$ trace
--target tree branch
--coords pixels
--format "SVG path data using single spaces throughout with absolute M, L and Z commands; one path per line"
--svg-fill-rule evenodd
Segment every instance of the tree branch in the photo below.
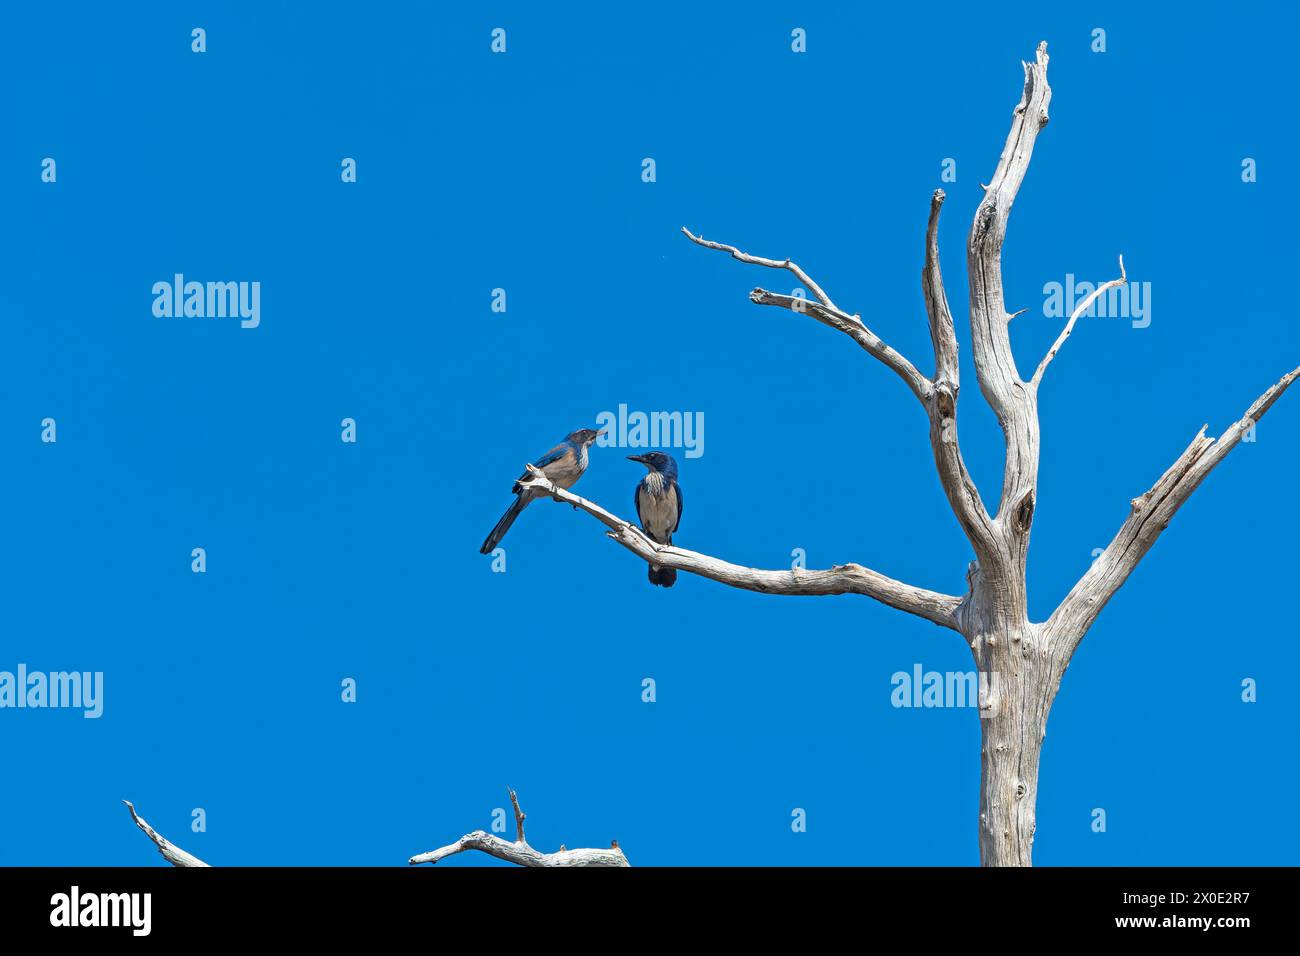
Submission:
M 693 234 L 686 227 L 682 227 L 682 232 L 693 242 L 707 248 L 728 252 L 734 258 L 742 262 L 778 269 L 786 269 L 793 273 L 799 281 L 803 285 L 816 297 L 817 301 L 832 311 L 840 311 L 826 293 L 799 267 L 789 259 L 781 260 L 770 259 L 746 254 L 734 246 L 704 239 Z
M 728 252 L 736 259 L 743 262 L 791 271 L 814 296 L 815 301 L 755 288 L 750 294 L 750 299 L 757 304 L 781 307 L 799 313 L 809 314 L 820 322 L 849 335 L 863 349 L 899 375 L 921 402 L 925 404 L 931 383 L 912 363 L 867 328 L 859 316 L 843 312 L 807 274 L 790 260 L 777 260 L 749 255 L 732 246 L 703 239 L 683 227 L 682 232 L 693 242 L 704 247 Z
M 1050 617 L 1046 625 L 1050 640 L 1061 643 L 1067 661 L 1104 607 L 1124 583 L 1167 526 L 1175 513 L 1210 472 L 1240 441 L 1242 436 L 1272 405 L 1300 375 L 1300 368 L 1296 368 L 1269 389 L 1253 403 L 1242 418 L 1229 426 L 1217 440 L 1205 437 L 1206 425 L 1202 427 L 1189 446 L 1147 492 L 1132 500 L 1130 514 L 1113 540 L 1082 577 Z
M 477 850 L 504 861 L 527 867 L 626 867 L 630 865 L 622 851 L 615 843 L 608 849 L 562 849 L 550 854 L 541 853 L 525 843 L 509 842 L 478 829 L 465 835 L 454 843 L 410 858 L 408 863 L 415 865 L 426 863 L 434 864 L 450 856 L 470 850 Z
M 1119 258 L 1120 277 L 1099 286 L 1079 304 L 1069 318 L 1068 322 L 1038 366 L 1030 382 L 1034 389 L 1038 387 L 1046 369 L 1071 333 L 1078 318 L 1087 311 L 1094 301 L 1107 291 L 1126 283 L 1126 274 L 1121 254 Z
M 508 788 L 516 823 L 516 843 L 522 844 L 526 844 L 524 825 L 526 819 L 526 815 L 522 810 L 518 801 L 516 791 L 512 788 Z
M 1031 516 L 1037 479 L 1039 434 L 1035 393 L 1020 379 L 1010 342 L 1002 279 L 1001 253 L 1011 209 L 1028 168 L 1038 133 L 1047 124 L 1051 90 L 1047 80 L 1048 59 L 1045 42 L 1038 45 L 1035 63 L 1024 63 L 1024 85 L 1000 159 L 971 225 L 967 249 L 973 355 L 981 390 L 997 417 L 1004 433 L 1006 453 L 997 522 L 1009 515 Z M 1017 533 L 1016 554 L 1007 557 L 1020 567 L 1029 527 L 1017 519 L 1004 525 Z M 1012 585 L 1023 592 L 1022 581 Z
M 999 420 L 1003 419 L 1013 388 L 1019 381 L 1007 334 L 1007 323 L 1001 274 L 1001 253 L 1011 209 L 1028 168 L 1039 131 L 1047 124 L 1051 90 L 1047 80 L 1048 59 L 1045 42 L 1038 45 L 1035 63 L 1023 63 L 1025 80 L 1021 98 L 1013 113 L 1012 124 L 998 164 L 975 215 L 968 238 L 968 260 L 975 359 L 982 387 Z
M 936 624 L 958 630 L 954 614 L 963 599 L 908 585 L 856 564 L 839 565 L 827 570 L 762 570 L 728 563 L 710 556 L 653 541 L 637 527 L 592 502 L 555 485 L 539 470 L 528 464 L 527 477 L 519 483 L 586 512 L 608 528 L 608 536 L 648 563 L 694 574 L 737 588 L 773 594 L 807 596 L 851 593 L 864 595 L 890 606 L 924 618 Z
M 175 867 L 210 867 L 208 864 L 171 843 L 159 834 L 142 818 L 137 813 L 131 801 L 124 800 L 132 818 L 135 823 L 157 847 L 162 856 Z
M 452 844 L 411 857 L 408 862 L 412 865 L 427 863 L 434 864 L 450 856 L 469 850 L 477 850 L 508 862 L 527 867 L 628 867 L 629 863 L 615 839 L 609 849 L 582 849 L 568 850 L 562 846 L 557 852 L 547 854 L 536 850 L 526 842 L 523 825 L 526 816 L 521 809 L 515 791 L 511 788 L 509 792 L 516 820 L 517 836 L 513 843 L 479 829 L 467 834 Z
M 936 189 L 932 197 L 926 233 L 926 252 L 922 275 L 923 290 L 936 364 L 935 381 L 947 380 L 952 382 L 955 390 L 959 382 L 959 348 L 942 278 L 937 233 L 940 212 L 947 194 L 941 189 Z
M 945 192 L 941 188 L 933 193 L 926 233 L 926 250 L 922 276 L 923 291 L 935 358 L 935 376 L 927 407 L 930 420 L 930 439 L 941 484 L 952 509 L 977 555 L 984 557 L 992 551 L 994 538 L 991 521 L 978 490 L 964 463 L 957 435 L 956 409 L 960 385 L 959 348 L 942 278 L 937 233 L 940 211 L 945 198 Z

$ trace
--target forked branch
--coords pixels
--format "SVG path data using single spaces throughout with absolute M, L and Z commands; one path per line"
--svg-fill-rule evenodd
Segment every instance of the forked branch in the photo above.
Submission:
M 694 574 L 737 588 L 765 593 L 802 596 L 842 594 L 860 594 L 954 630 L 958 629 L 954 614 L 962 599 L 908 585 L 856 564 L 839 565 L 827 570 L 763 570 L 732 564 L 707 555 L 655 542 L 634 525 L 588 500 L 556 486 L 540 470 L 528 464 L 527 475 L 519 484 L 540 490 L 554 499 L 586 512 L 606 526 L 608 536 L 648 563 Z
M 981 391 L 999 421 L 1005 440 L 1003 476 L 996 523 L 1005 530 L 1006 561 L 986 562 L 985 573 L 993 573 L 999 584 L 1010 591 L 1017 615 L 1025 604 L 1022 570 L 1030 526 L 1023 519 L 1031 514 L 1036 493 L 1039 452 L 1039 430 L 1035 393 L 1020 378 L 1010 341 L 1001 260 L 1010 213 L 1026 174 L 1039 133 L 1048 122 L 1051 89 L 1047 79 L 1048 57 L 1045 43 L 1039 43 L 1034 62 L 1024 62 L 1024 84 L 999 161 L 974 216 L 967 240 L 967 262 L 973 359 Z
M 859 346 L 899 375 L 918 399 L 925 404 L 930 388 L 930 382 L 910 361 L 884 342 L 864 324 L 859 315 L 851 315 L 839 309 L 824 291 L 801 269 L 788 259 L 778 260 L 749 255 L 733 246 L 704 239 L 693 234 L 684 226 L 681 231 L 693 242 L 704 247 L 728 252 L 739 261 L 792 272 L 815 298 L 810 300 L 791 295 L 785 295 L 758 288 L 751 291 L 750 299 L 757 304 L 779 307 L 810 315 L 818 321 L 850 336 Z
M 755 304 L 779 307 L 807 315 L 850 336 L 860 347 L 898 374 L 924 407 L 929 418 L 931 442 L 941 483 L 959 522 L 979 557 L 987 558 L 994 549 L 992 522 L 962 458 L 956 431 L 956 405 L 959 387 L 958 345 L 939 265 L 937 225 L 944 194 L 940 189 L 934 193 L 927 230 L 923 288 L 935 358 L 935 379 L 930 381 L 912 363 L 866 327 L 859 316 L 843 312 L 805 272 L 789 260 L 778 260 L 749 255 L 730 245 L 703 239 L 683 227 L 682 232 L 692 241 L 704 247 L 728 252 L 738 261 L 791 271 L 811 292 L 815 300 L 756 288 L 749 295 Z M 783 572 L 752 572 L 740 576 L 733 572 L 724 583 L 782 593 L 843 593 L 857 589 L 848 586 L 850 575 L 864 570 L 851 565 L 825 572 L 810 572 L 795 580 Z M 860 591 L 899 608 L 897 601 L 881 595 L 896 593 L 898 583 L 885 578 L 872 582 L 873 589 Z M 946 608 L 939 612 L 945 626 L 953 626 Z
M 470 850 L 477 850 L 504 861 L 527 867 L 628 867 L 629 863 L 615 839 L 609 849 L 581 849 L 569 850 L 563 847 L 552 853 L 543 853 L 532 848 L 525 839 L 524 828 L 525 815 L 521 809 L 515 792 L 512 788 L 509 793 L 515 815 L 517 834 L 515 842 L 511 842 L 480 830 L 466 834 L 454 843 L 410 858 L 410 865 L 426 863 L 434 864 L 450 856 Z

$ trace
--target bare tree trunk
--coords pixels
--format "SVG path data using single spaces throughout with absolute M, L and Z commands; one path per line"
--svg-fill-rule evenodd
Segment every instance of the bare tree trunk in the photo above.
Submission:
M 1048 717 L 1059 679 L 1054 658 L 1042 645 L 1042 630 L 1030 624 L 1022 628 L 1000 629 L 979 634 L 978 668 L 988 679 L 987 699 L 981 701 L 981 771 L 978 839 L 982 864 L 999 866 L 1031 866 L 1040 755 Z

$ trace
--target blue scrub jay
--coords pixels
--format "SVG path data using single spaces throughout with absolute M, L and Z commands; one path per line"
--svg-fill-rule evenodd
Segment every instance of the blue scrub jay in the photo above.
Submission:
M 540 469 L 550 481 L 560 488 L 568 489 L 582 476 L 588 465 L 588 448 L 605 431 L 586 428 L 571 432 L 563 441 L 534 462 L 534 466 Z M 529 477 L 526 471 L 515 484 L 512 492 L 518 497 L 500 519 L 481 547 L 481 554 L 490 554 L 497 546 L 518 516 L 533 499 L 544 496 L 543 492 L 523 488 L 518 482 Z
M 641 462 L 646 465 L 648 472 L 636 486 L 634 501 L 638 517 L 645 532 L 657 543 L 672 545 L 672 535 L 679 527 L 683 505 L 682 491 L 677 481 L 677 464 L 671 456 L 658 451 L 640 455 L 628 456 L 629 460 Z M 672 588 L 677 578 L 676 570 L 651 564 L 649 568 L 649 581 L 655 585 Z

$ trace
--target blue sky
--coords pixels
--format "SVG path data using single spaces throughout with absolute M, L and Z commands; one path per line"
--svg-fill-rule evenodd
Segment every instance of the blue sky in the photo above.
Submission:
M 585 516 L 545 502 L 528 510 L 506 540 L 506 574 L 477 553 L 525 462 L 606 409 L 681 410 L 705 416 L 705 454 L 681 463 L 686 509 L 677 543 L 747 565 L 783 568 L 802 547 L 812 568 L 853 560 L 918 585 L 960 594 L 970 551 L 942 497 L 916 401 L 892 374 L 828 328 L 745 299 L 755 284 L 784 290 L 780 276 L 687 243 L 681 225 L 763 256 L 791 257 L 926 373 L 933 368 L 919 280 L 929 193 L 948 190 L 939 240 L 963 353 L 963 450 L 991 505 L 1000 479 L 1002 438 L 975 385 L 966 320 L 965 236 L 1038 40 L 1049 41 L 1052 114 L 1012 216 L 1003 264 L 1017 360 L 1026 376 L 1061 328 L 1043 313 L 1045 283 L 1111 278 L 1120 252 L 1133 282 L 1150 282 L 1151 325 L 1084 318 L 1043 384 L 1043 461 L 1030 564 L 1031 616 L 1043 620 L 1204 421 L 1216 435 L 1300 358 L 1300 338 L 1286 285 L 1297 255 L 1289 65 L 1270 40 L 1296 31 L 1295 12 L 1190 5 L 1171 20 L 1154 5 L 904 8 L 662 5 L 581 14 L 521 4 L 479 8 L 162 4 L 5 11 L 0 76 L 9 96 L 0 178 L 5 217 L 0 413 L 5 511 L 0 669 L 103 671 L 105 712 L 0 710 L 0 864 L 161 865 L 119 802 L 127 797 L 172 841 L 214 864 L 395 864 L 489 823 L 516 787 L 535 847 L 622 845 L 634 864 L 975 864 L 979 729 L 974 710 L 892 708 L 893 672 L 972 669 L 960 637 L 859 597 L 781 598 L 738 592 L 684 574 L 672 591 L 649 587 L 644 566 Z M 1041 864 L 1295 864 L 1299 652 L 1293 588 L 1300 397 L 1287 396 L 1195 494 L 1083 643 L 1053 708 L 1040 776 L 1035 861 Z M 151 286 L 173 277 L 261 282 L 261 324 L 153 316 Z M 627 516 L 641 467 L 599 447 L 577 491 Z M 507 53 L 489 52 L 492 28 L 507 29 Z M 207 30 L 207 53 L 191 53 L 191 28 Z M 357 159 L 357 183 L 341 183 L 342 158 Z M 191 573 L 192 548 L 207 549 L 207 573 Z M 43 418 L 57 420 L 57 444 L 40 442 Z M 1239 700 L 1244 678 L 1258 681 L 1258 703 Z M 358 442 L 339 440 L 343 417 L 356 419 Z M 1242 183 L 1242 158 L 1257 160 L 1258 182 Z M 807 30 L 807 53 L 790 51 L 794 27 Z M 42 158 L 57 160 L 57 182 L 41 182 Z M 1107 30 L 1106 53 L 1090 52 L 1094 27 Z M 490 311 L 492 289 L 507 290 L 507 312 Z M 807 811 L 807 833 L 791 832 L 792 809 Z

